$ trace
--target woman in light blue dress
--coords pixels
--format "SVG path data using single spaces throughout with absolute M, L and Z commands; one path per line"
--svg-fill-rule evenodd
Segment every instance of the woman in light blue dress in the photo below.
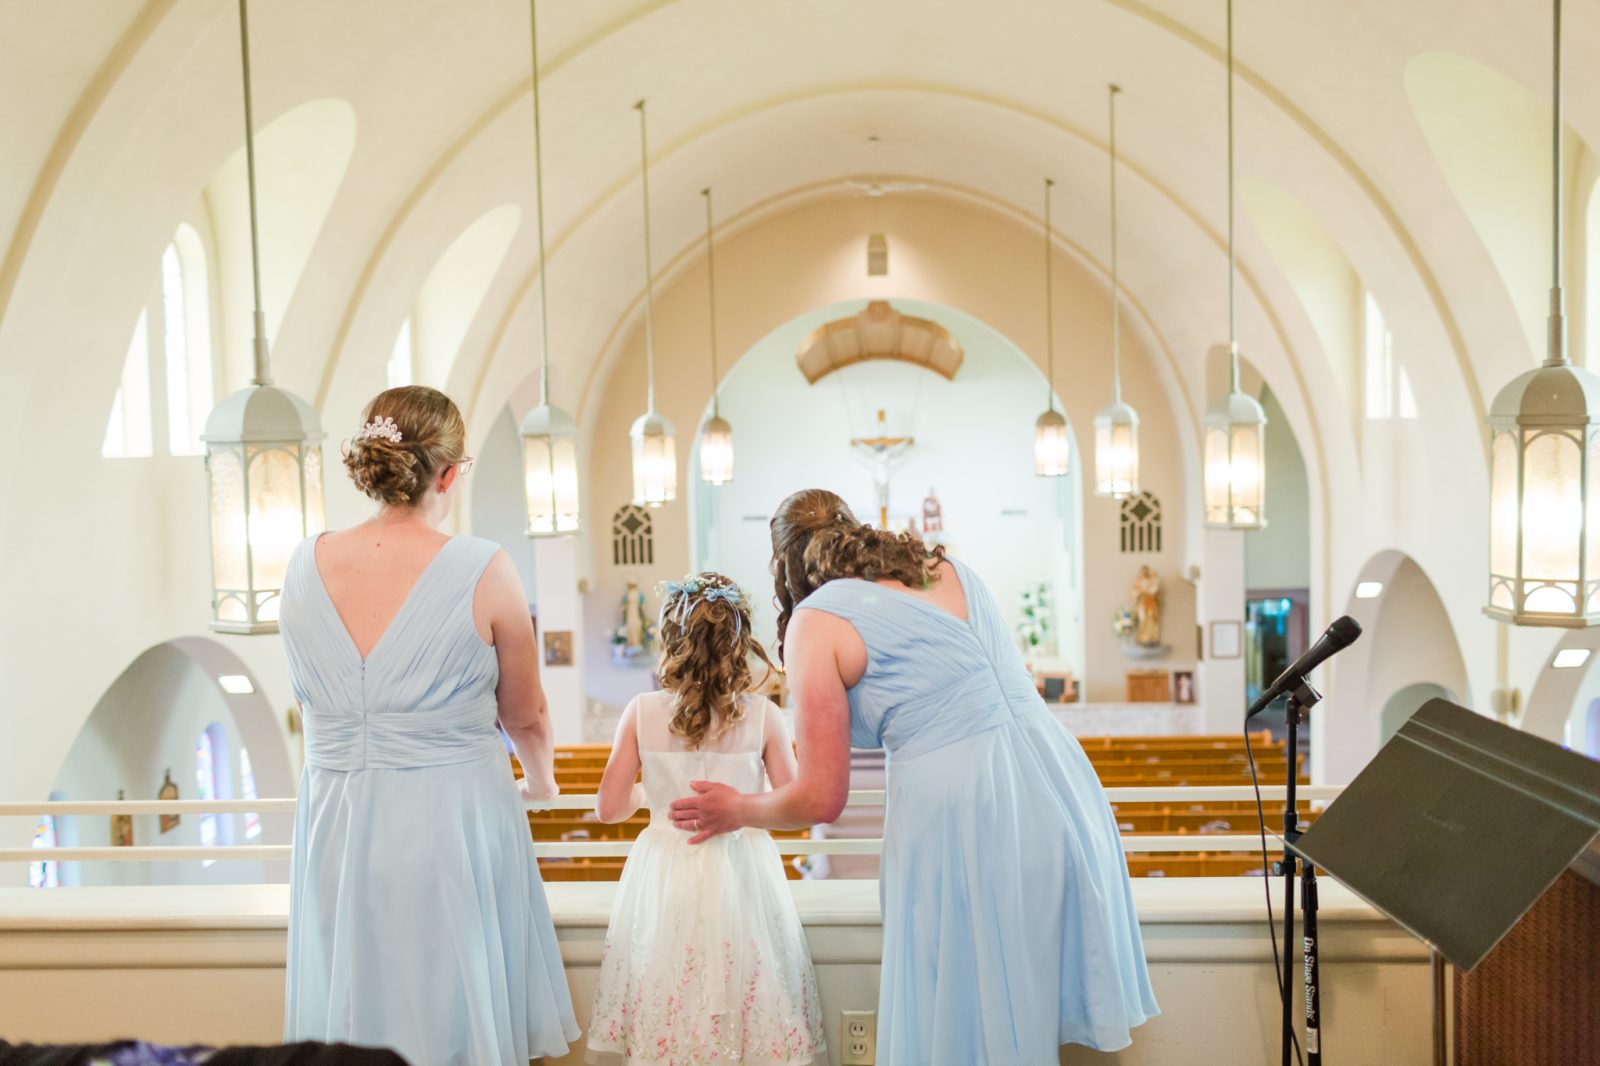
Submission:
M 491 542 L 438 532 L 470 460 L 464 456 L 464 426 L 455 404 L 436 390 L 409 386 L 380 394 L 368 407 L 362 429 L 345 448 L 345 463 L 356 485 L 380 504 L 368 522 L 302 543 L 288 563 L 280 628 L 305 726 L 306 766 L 300 783 L 292 863 L 285 1029 L 288 1040 L 314 1039 L 393 1048 L 414 1066 L 526 1066 L 531 1057 L 564 1055 L 578 1034 L 555 933 L 533 852 L 522 799 L 555 796 L 550 732 L 525 596 L 510 559 Z M 521 787 L 513 780 L 497 721 L 514 743 L 527 775 Z
M 1034 1066 L 1057 1062 L 1060 1044 L 1076 1043 L 1110 1052 L 1130 1045 L 1130 1029 L 1157 1014 L 1117 826 L 1089 759 L 1043 704 L 989 592 L 972 572 L 915 539 L 862 527 L 839 497 L 820 489 L 791 495 L 772 520 L 780 647 L 797 708 L 798 774 L 788 786 L 763 794 L 741 794 L 721 785 L 695 782 L 695 794 L 673 804 L 673 821 L 701 838 L 740 827 L 793 828 L 835 820 L 848 797 L 850 747 L 888 751 L 887 802 L 880 886 L 884 936 L 877 1034 L 879 1066 Z

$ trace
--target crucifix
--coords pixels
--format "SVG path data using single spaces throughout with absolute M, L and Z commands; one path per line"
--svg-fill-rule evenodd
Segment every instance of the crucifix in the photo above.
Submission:
M 889 523 L 888 499 L 889 495 L 889 478 L 891 467 L 914 442 L 914 437 L 889 437 L 885 411 L 881 409 L 877 412 L 877 436 L 851 439 L 851 447 L 865 453 L 872 464 L 880 516 L 880 529 L 888 529 Z

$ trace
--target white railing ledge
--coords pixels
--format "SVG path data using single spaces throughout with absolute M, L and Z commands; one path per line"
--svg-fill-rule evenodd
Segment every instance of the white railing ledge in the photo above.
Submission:
M 0 817 L 83 816 L 186 814 L 293 814 L 297 800 L 292 796 L 246 800 L 157 800 L 0 802 Z M 1107 788 L 1105 792 L 1111 803 L 1154 803 L 1200 805 L 1213 802 L 1247 802 L 1255 799 L 1255 792 L 1249 785 L 1223 786 L 1154 785 Z M 597 798 L 594 793 L 573 793 L 548 801 L 525 804 L 530 811 L 591 811 Z M 1299 785 L 1296 790 L 1299 801 L 1325 803 L 1338 797 L 1343 786 Z M 885 805 L 885 790 L 851 790 L 846 803 L 853 808 Z M 1281 803 L 1286 797 L 1285 785 L 1264 785 L 1259 791 L 1264 804 Z

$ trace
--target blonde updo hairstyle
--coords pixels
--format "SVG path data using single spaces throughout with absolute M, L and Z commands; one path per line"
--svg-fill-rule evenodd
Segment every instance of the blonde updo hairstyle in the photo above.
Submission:
M 425 494 L 428 487 L 445 468 L 464 459 L 465 452 L 465 424 L 457 405 L 443 392 L 424 386 L 404 386 L 380 392 L 365 408 L 362 417 L 363 428 L 390 420 L 401 438 L 397 443 L 384 435 L 360 432 L 342 446 L 343 461 L 353 483 L 368 497 L 390 506 L 415 506 Z
M 929 548 L 921 538 L 911 533 L 893 533 L 860 523 L 840 496 L 826 490 L 810 489 L 794 493 L 781 503 L 770 524 L 773 554 L 771 568 L 775 584 L 779 662 L 784 661 L 784 641 L 794 610 L 806 597 L 829 581 L 850 578 L 872 581 L 892 580 L 918 590 L 936 584 L 945 555 L 942 545 Z
M 703 572 L 661 587 L 662 618 L 659 633 L 662 653 L 659 671 L 661 686 L 673 696 L 669 731 L 683 738 L 688 748 L 698 749 L 709 739 L 716 739 L 742 720 L 744 708 L 740 697 L 751 690 L 754 677 L 750 661 L 755 658 L 773 669 L 765 649 L 753 634 L 749 599 L 733 581 L 718 573 Z

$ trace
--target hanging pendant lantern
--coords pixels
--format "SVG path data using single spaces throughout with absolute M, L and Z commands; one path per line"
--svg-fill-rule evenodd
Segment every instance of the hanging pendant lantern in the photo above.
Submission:
M 653 273 L 650 232 L 646 103 L 642 99 L 635 104 L 640 116 L 641 169 L 643 205 L 643 242 L 645 273 L 645 331 L 647 374 L 647 411 L 633 423 L 630 432 L 632 447 L 633 501 L 636 505 L 654 507 L 675 500 L 677 491 L 675 432 L 671 422 L 655 411 L 653 335 Z
M 1227 1 L 1227 37 L 1228 295 L 1230 391 L 1207 410 L 1203 420 L 1203 475 L 1204 523 L 1207 528 L 1249 531 L 1263 529 L 1266 524 L 1264 513 L 1265 464 L 1264 455 L 1265 412 L 1258 401 L 1241 390 L 1236 324 L 1234 220 L 1234 140 L 1232 0 Z
M 1600 624 L 1600 376 L 1572 364 L 1567 355 L 1562 274 L 1562 176 L 1561 4 L 1554 5 L 1553 184 L 1552 281 L 1546 363 L 1512 380 L 1496 397 L 1490 409 L 1491 448 L 1489 617 L 1517 625 L 1581 628 Z
M 252 385 L 223 399 L 208 417 L 202 439 L 206 447 L 213 582 L 212 631 L 260 635 L 277 631 L 282 590 L 291 553 L 303 539 L 321 531 L 325 524 L 320 420 L 314 408 L 292 393 L 272 385 L 261 294 L 247 0 L 239 0 L 240 31 L 254 299 L 253 378 Z
M 719 415 L 719 379 L 717 353 L 713 222 L 711 191 L 708 187 L 701 191 L 706 201 L 706 239 L 708 272 L 710 356 L 712 380 L 712 414 L 702 428 L 699 456 L 702 481 L 712 485 L 722 485 L 733 481 L 734 459 L 732 429 L 730 424 Z
M 1046 321 L 1047 345 L 1047 409 L 1036 421 L 1034 452 L 1036 475 L 1043 477 L 1062 477 L 1070 472 L 1070 437 L 1066 418 L 1054 408 L 1053 341 L 1053 230 L 1051 213 L 1053 180 L 1046 177 L 1044 184 Z
M 527 520 L 526 535 L 534 538 L 572 535 L 579 532 L 581 524 L 576 422 L 566 411 L 549 403 L 549 312 L 546 270 L 544 207 L 542 193 L 542 147 L 537 30 L 537 0 L 530 0 L 532 83 L 535 151 L 535 182 L 541 327 L 540 402 L 524 419 L 521 428 L 524 445 L 524 477 Z
M 1138 415 L 1132 407 L 1122 401 L 1120 373 L 1120 292 L 1118 266 L 1117 203 L 1116 97 L 1120 90 L 1115 84 L 1108 86 L 1109 107 L 1111 270 L 1113 396 L 1111 404 L 1098 413 L 1094 421 L 1095 441 L 1095 495 L 1122 499 L 1138 494 L 1139 486 Z

